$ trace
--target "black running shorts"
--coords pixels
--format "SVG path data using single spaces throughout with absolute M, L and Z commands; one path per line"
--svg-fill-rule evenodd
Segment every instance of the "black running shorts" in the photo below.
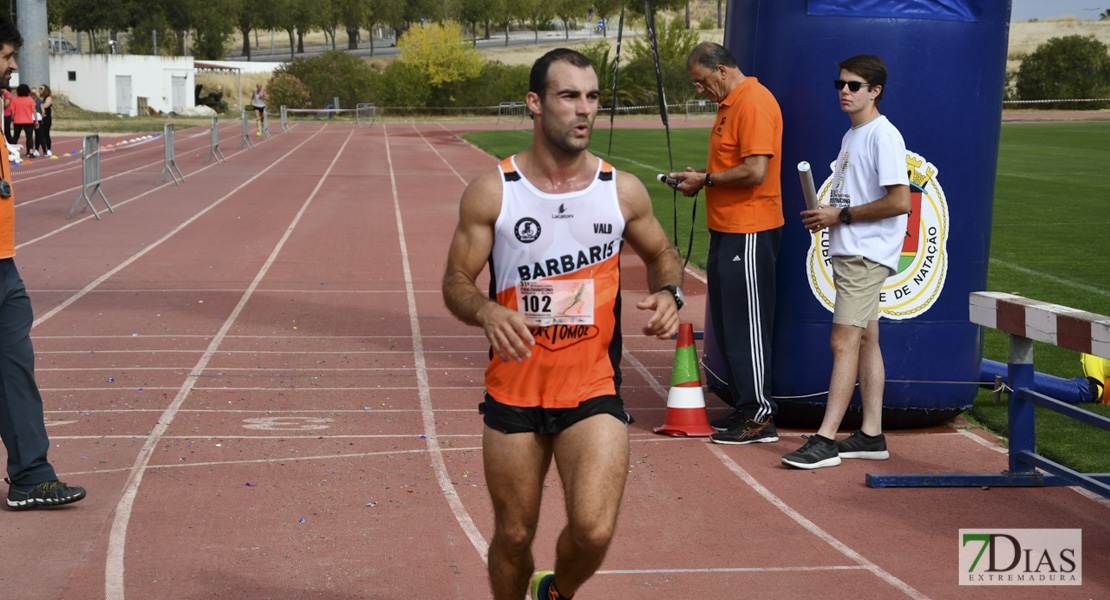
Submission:
M 521 408 L 497 402 L 486 392 L 484 402 L 478 405 L 479 413 L 484 415 L 484 425 L 507 434 L 529 432 L 541 434 L 555 434 L 567 429 L 576 423 L 598 414 L 609 414 L 626 424 L 634 423 L 634 419 L 624 411 L 623 401 L 617 396 L 603 396 L 584 401 L 575 408 L 559 409 L 547 409 L 540 407 Z

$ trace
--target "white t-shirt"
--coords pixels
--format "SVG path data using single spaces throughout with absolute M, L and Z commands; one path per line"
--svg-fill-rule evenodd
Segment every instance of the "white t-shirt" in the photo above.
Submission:
M 829 194 L 829 205 L 840 208 L 861 206 L 885 197 L 888 193 L 884 185 L 909 185 L 905 142 L 898 130 L 882 115 L 857 128 L 852 128 L 844 135 L 839 155 L 833 165 L 833 179 Z M 829 229 L 831 256 L 862 256 L 883 265 L 896 273 L 906 233 L 907 216 L 904 214 L 876 221 L 856 221 L 849 225 L 841 224 Z

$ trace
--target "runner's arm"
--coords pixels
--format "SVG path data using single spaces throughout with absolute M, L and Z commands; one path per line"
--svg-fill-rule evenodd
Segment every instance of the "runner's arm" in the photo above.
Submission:
M 625 219 L 624 239 L 642 259 L 647 267 L 648 288 L 652 293 L 635 305 L 639 309 L 652 311 L 652 315 L 642 330 L 644 334 L 662 339 L 668 338 L 677 333 L 679 320 L 678 310 L 672 292 L 660 289 L 668 285 L 681 286 L 683 282 L 683 272 L 679 253 L 670 243 L 662 227 L 654 215 L 647 191 L 640 180 L 630 174 L 618 171 L 617 187 L 621 206 Z
M 445 273 L 442 282 L 442 292 L 445 304 L 452 314 L 465 323 L 483 328 L 494 352 L 505 362 L 521 361 L 531 355 L 530 348 L 536 343 L 529 329 L 539 325 L 525 318 L 520 312 L 505 307 L 490 299 L 478 289 L 475 281 L 489 258 L 494 243 L 494 227 L 500 207 L 500 190 L 498 184 L 498 173 L 494 172 L 479 177 L 468 186 L 460 202 L 459 221 L 449 249 Z

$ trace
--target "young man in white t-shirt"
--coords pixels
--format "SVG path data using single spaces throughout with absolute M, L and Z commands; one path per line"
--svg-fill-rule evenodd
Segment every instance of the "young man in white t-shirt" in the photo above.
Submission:
M 881 426 L 882 402 L 885 373 L 879 343 L 878 314 L 880 293 L 885 279 L 896 272 L 911 207 L 904 138 L 878 110 L 888 75 L 884 62 L 875 55 L 860 55 L 838 63 L 840 78 L 833 83 L 839 91 L 841 109 L 851 117 L 852 127 L 844 136 L 835 165 L 828 206 L 801 212 L 806 227 L 815 233 L 828 227 L 836 296 L 830 345 L 835 359 L 822 426 L 799 450 L 783 456 L 782 463 L 796 468 L 811 469 L 840 465 L 841 458 L 884 460 L 889 457 Z M 838 443 L 834 438 L 853 395 L 858 376 L 862 403 L 862 428 Z

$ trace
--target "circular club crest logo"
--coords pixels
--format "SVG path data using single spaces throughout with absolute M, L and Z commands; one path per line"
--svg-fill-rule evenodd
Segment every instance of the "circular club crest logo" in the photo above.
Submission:
M 524 217 L 515 224 L 514 231 L 515 236 L 521 243 L 532 243 L 539 237 L 541 230 L 539 222 L 531 217 Z
M 925 313 L 939 297 L 947 274 L 947 242 L 949 231 L 949 214 L 944 192 L 937 178 L 937 168 L 921 156 L 907 150 L 906 161 L 909 174 L 912 210 L 907 220 L 907 228 L 897 272 L 885 280 L 880 295 L 879 315 L 896 320 L 911 319 Z M 829 230 L 825 229 L 813 236 L 806 260 L 808 280 L 811 290 L 824 307 L 831 312 L 834 308 L 836 291 L 833 282 L 829 248 Z M 827 204 L 833 177 L 829 176 L 822 185 L 817 198 L 822 205 Z

